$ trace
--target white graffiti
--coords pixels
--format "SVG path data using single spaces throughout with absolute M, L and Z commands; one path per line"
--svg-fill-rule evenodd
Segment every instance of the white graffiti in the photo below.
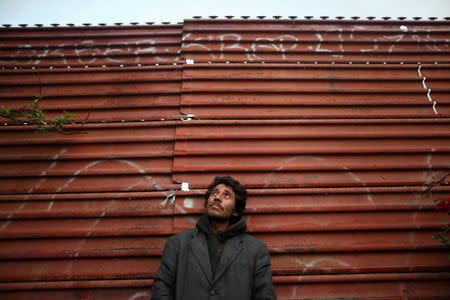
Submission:
M 264 181 L 264 189 L 274 182 L 275 176 L 279 181 L 280 177 L 278 174 L 281 171 L 292 162 L 298 159 L 306 159 L 304 160 L 310 159 L 323 162 L 326 162 L 326 158 L 321 157 L 317 156 L 307 155 L 300 156 L 292 156 L 282 162 L 280 166 L 274 171 L 269 173 L 266 177 Z M 371 204 L 374 204 L 371 193 L 370 189 L 365 182 L 361 181 L 359 177 L 351 171 L 349 169 L 347 166 L 342 166 L 342 170 L 351 177 L 354 182 L 361 184 L 366 192 L 367 201 Z M 290 180 L 287 177 L 286 180 Z
M 117 63 L 130 62 L 134 64 L 138 64 L 143 56 L 150 55 L 157 61 L 164 62 L 170 59 L 160 54 L 170 52 L 170 48 L 163 46 L 158 46 L 155 40 L 151 39 L 145 39 L 132 43 L 125 42 L 119 43 L 109 43 L 104 46 L 100 46 L 93 40 L 84 40 L 70 47 L 66 44 L 52 45 L 46 45 L 40 49 L 30 44 L 24 44 L 17 46 L 17 50 L 6 59 L 0 61 L 0 65 L 13 62 L 22 65 L 32 65 L 39 66 L 45 58 L 51 59 L 53 63 L 58 64 L 70 65 L 71 63 L 86 64 L 86 65 L 94 63 L 101 59 L 106 63 Z M 75 62 L 69 62 L 68 58 L 74 58 Z M 179 55 L 177 55 L 175 60 L 180 59 Z M 135 56 L 130 61 L 130 56 Z
M 426 76 L 422 74 L 421 70 L 422 66 L 419 62 L 418 71 L 419 78 L 423 79 L 422 80 L 422 84 L 423 88 L 427 91 L 427 97 L 430 103 L 431 101 L 432 103 L 432 108 L 435 114 L 437 115 L 438 113 L 436 107 L 436 101 L 431 98 L 431 88 L 428 88 L 426 84 Z
M 128 300 L 135 300 L 141 298 L 148 299 L 150 295 L 149 294 L 148 292 L 136 292 L 135 294 L 131 296 Z
M 137 169 L 140 173 L 144 175 L 144 178 L 159 190 L 163 190 L 162 189 L 154 179 L 149 175 L 137 164 L 131 161 L 122 159 L 99 159 L 101 160 L 96 160 L 88 164 L 84 167 L 80 169 L 73 173 L 72 177 L 63 185 L 57 188 L 56 192 L 52 197 L 48 207 L 48 211 L 50 211 L 52 207 L 54 198 L 55 198 L 58 193 L 62 190 L 66 188 L 77 179 L 79 174 L 89 169 L 94 166 L 104 162 L 116 161 L 125 164 L 127 164 Z
M 244 35 L 235 33 L 217 34 L 210 34 L 206 35 L 198 33 L 186 33 L 183 38 L 182 48 L 187 56 L 190 51 L 207 52 L 211 59 L 226 59 L 228 55 L 241 55 L 241 59 L 250 61 L 259 60 L 263 60 L 264 53 L 277 54 L 282 61 L 287 59 L 287 53 L 295 51 L 302 51 L 301 46 L 306 50 L 313 51 L 317 53 L 328 53 L 331 57 L 342 58 L 345 51 L 365 53 L 379 51 L 394 52 L 396 48 L 400 46 L 400 42 L 407 37 L 417 41 L 417 47 L 426 47 L 431 50 L 436 51 L 442 51 L 437 45 L 437 41 L 431 38 L 430 34 L 426 34 L 424 37 L 411 33 L 402 31 L 388 35 L 375 35 L 371 37 L 357 36 L 366 28 L 359 26 L 354 26 L 346 32 L 341 28 L 333 28 L 318 32 L 312 33 L 316 40 L 312 40 L 304 34 L 299 34 L 271 35 L 248 38 Z M 448 40 L 440 42 L 448 48 Z M 361 44 L 358 49 L 353 49 L 357 44 Z M 351 49 L 344 49 L 351 46 Z M 382 44 L 383 48 L 379 48 Z
M 38 183 L 28 190 L 27 193 L 23 199 L 21 205 L 16 209 L 9 215 L 7 217 L 7 221 L 0 227 L 0 231 L 3 231 L 11 222 L 11 220 L 17 212 L 23 210 L 28 202 L 27 201 L 35 189 L 39 188 L 46 180 L 46 174 L 56 166 L 58 158 L 63 154 L 67 152 L 67 148 L 62 148 L 58 153 L 53 156 L 50 164 L 48 168 L 41 172 L 40 176 L 41 178 Z

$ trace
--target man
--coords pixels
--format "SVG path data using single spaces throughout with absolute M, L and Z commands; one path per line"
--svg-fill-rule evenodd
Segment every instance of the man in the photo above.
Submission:
M 246 205 L 246 191 L 239 182 L 229 176 L 215 178 L 209 187 L 205 196 L 205 212 L 196 224 L 196 228 L 185 231 L 169 238 L 165 246 L 160 267 L 154 280 L 152 291 L 152 300 L 173 299 L 193 300 L 216 299 L 221 300 L 276 299 L 273 287 L 269 254 L 265 244 L 245 233 L 246 224 L 242 216 Z

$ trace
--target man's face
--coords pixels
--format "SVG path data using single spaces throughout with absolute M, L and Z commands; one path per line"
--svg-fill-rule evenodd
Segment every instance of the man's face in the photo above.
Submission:
M 235 194 L 232 188 L 228 186 L 223 184 L 218 184 L 220 185 L 215 186 L 210 195 L 207 202 L 206 211 L 209 216 L 214 218 L 225 219 L 229 219 L 233 216 L 237 216 L 240 214 L 234 211 L 235 199 Z

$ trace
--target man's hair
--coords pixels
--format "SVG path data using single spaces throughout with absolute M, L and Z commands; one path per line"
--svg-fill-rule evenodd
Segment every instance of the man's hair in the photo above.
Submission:
M 227 174 L 226 176 L 216 176 L 213 181 L 209 186 L 207 191 L 205 195 L 205 202 L 204 206 L 207 207 L 207 202 L 214 188 L 219 184 L 223 184 L 229 187 L 234 191 L 235 195 L 235 200 L 234 211 L 238 212 L 241 216 L 244 212 L 246 204 L 247 192 L 245 188 L 236 180 Z

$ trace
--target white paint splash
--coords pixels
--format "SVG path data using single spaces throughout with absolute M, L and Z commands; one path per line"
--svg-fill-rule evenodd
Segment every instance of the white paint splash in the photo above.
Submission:
M 426 84 L 426 76 L 423 75 L 421 71 L 422 66 L 420 62 L 419 64 L 418 71 L 419 78 L 422 78 L 422 84 L 423 88 L 427 91 L 427 97 L 430 102 L 432 102 L 432 109 L 437 116 L 438 112 L 436 108 L 436 101 L 431 98 L 431 88 L 428 88 Z

